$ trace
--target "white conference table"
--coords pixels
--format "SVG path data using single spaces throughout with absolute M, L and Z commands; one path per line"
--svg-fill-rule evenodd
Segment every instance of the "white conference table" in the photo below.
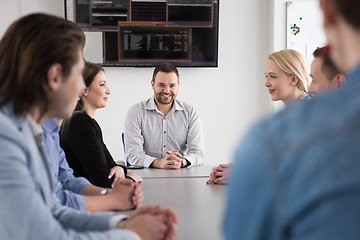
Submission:
M 206 184 L 210 172 L 213 166 L 199 166 L 201 167 L 176 170 L 140 169 L 135 171 L 144 179 L 142 185 L 144 196 L 144 200 L 143 205 L 150 205 L 159 204 L 163 207 L 169 207 L 175 210 L 178 215 L 178 231 L 175 240 L 223 240 L 221 232 L 222 221 L 226 190 L 226 185 L 218 185 Z

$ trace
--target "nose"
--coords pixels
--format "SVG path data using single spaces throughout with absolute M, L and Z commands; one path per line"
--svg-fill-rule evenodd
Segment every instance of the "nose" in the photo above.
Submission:
M 269 78 L 266 78 L 266 80 L 264 84 L 265 87 L 269 88 L 271 85 Z
M 106 86 L 106 92 L 104 92 L 108 95 L 110 95 L 110 93 L 111 93 L 109 88 L 110 87 Z
M 170 93 L 170 88 L 171 87 L 168 86 L 164 87 L 164 88 L 163 92 L 168 93 Z

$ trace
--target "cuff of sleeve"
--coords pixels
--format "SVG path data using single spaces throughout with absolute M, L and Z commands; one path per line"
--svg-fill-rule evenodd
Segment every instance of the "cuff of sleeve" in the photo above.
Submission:
M 186 167 L 191 167 L 200 166 L 204 163 L 203 162 L 202 158 L 197 157 L 193 155 L 189 155 L 187 156 L 183 156 L 183 158 L 184 158 L 191 164 Z
M 147 156 L 144 161 L 144 167 L 149 168 L 149 167 L 151 164 L 156 158 L 148 156 Z
M 122 215 L 118 214 L 120 215 L 115 215 L 110 218 L 109 225 L 109 229 L 116 229 L 116 227 L 119 221 L 120 221 L 126 218 L 128 216 Z M 122 230 L 127 232 L 127 233 L 131 235 L 134 240 L 141 240 L 140 236 L 133 232 L 126 229 L 122 229 Z
M 83 210 L 85 210 L 85 206 L 86 204 L 84 196 L 83 196 L 79 194 L 76 195 L 80 197 L 78 197 L 79 203 L 79 210 L 85 211 Z
M 109 225 L 109 229 L 116 229 L 118 222 L 128 217 L 125 215 L 118 214 L 116 215 L 115 215 L 111 217 L 110 216 Z

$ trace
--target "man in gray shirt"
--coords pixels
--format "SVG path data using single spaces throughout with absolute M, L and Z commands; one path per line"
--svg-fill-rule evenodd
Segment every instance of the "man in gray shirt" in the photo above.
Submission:
M 134 165 L 157 168 L 174 169 L 191 166 L 197 166 L 203 164 L 204 152 L 204 140 L 200 118 L 198 112 L 191 106 L 183 102 L 176 99 L 179 86 L 179 74 L 176 67 L 168 63 L 163 63 L 154 68 L 153 77 L 151 82 L 154 92 L 154 96 L 131 107 L 128 112 L 125 123 L 125 154 L 127 162 Z

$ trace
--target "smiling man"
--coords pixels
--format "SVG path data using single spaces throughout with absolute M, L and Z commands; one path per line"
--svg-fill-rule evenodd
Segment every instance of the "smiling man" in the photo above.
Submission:
M 178 71 L 176 67 L 168 63 L 162 63 L 154 69 L 151 85 L 154 92 L 154 96 L 131 107 L 127 114 L 125 125 L 125 150 L 126 160 L 132 165 L 157 168 L 174 169 L 191 166 L 197 166 L 203 164 L 204 150 L 204 141 L 201 122 L 198 112 L 191 106 L 183 102 L 176 99 L 177 94 L 180 83 Z

